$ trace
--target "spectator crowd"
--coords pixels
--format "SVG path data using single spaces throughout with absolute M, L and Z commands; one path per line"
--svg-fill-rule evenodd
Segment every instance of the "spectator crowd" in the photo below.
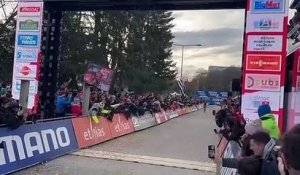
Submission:
M 300 175 L 300 125 L 297 125 L 292 129 L 282 135 L 271 109 L 268 103 L 264 103 L 257 108 L 258 120 L 246 121 L 239 111 L 240 105 L 230 99 L 224 101 L 220 110 L 215 113 L 214 112 L 216 125 L 220 128 L 213 131 L 226 139 L 231 143 L 237 143 L 241 148 L 241 153 L 232 158 L 222 158 L 222 155 L 215 153 L 214 162 L 224 167 L 237 169 L 238 174 L 245 175 Z

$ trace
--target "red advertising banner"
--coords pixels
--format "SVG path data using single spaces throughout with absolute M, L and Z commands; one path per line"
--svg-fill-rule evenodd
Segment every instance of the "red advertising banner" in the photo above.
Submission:
M 131 119 L 126 120 L 128 119 L 122 114 L 115 114 L 113 118 L 112 122 L 107 122 L 109 123 L 109 127 L 113 138 L 128 134 L 134 132 L 134 126 Z
M 260 55 L 248 54 L 246 58 L 246 70 L 251 71 L 280 71 L 281 69 L 281 62 L 282 58 L 281 55 Z
M 156 113 L 155 112 L 155 116 L 157 124 L 160 124 L 165 122 L 169 120 L 170 118 L 171 117 L 167 115 L 165 111 L 162 110 L 162 112 Z
M 106 118 L 102 117 L 98 117 L 100 122 L 100 124 L 96 124 L 92 121 L 90 117 L 85 117 L 81 118 L 76 118 L 72 119 L 73 126 L 78 144 L 80 148 L 84 148 L 101 143 L 102 142 L 112 139 L 112 136 L 109 127 L 108 122 L 109 122 Z
M 297 72 L 300 73 L 300 56 L 298 59 Z

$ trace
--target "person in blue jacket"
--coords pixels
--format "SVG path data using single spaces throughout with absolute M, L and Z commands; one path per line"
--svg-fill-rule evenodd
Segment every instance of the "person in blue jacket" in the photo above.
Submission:
M 64 117 L 68 106 L 70 105 L 72 100 L 71 97 L 66 97 L 64 92 L 62 91 L 61 91 L 56 99 L 56 107 L 55 112 L 57 117 Z

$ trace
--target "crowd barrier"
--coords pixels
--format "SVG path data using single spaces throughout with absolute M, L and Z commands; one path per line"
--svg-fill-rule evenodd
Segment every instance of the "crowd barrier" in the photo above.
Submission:
M 118 137 L 138 131 L 163 123 L 169 120 L 186 114 L 201 109 L 201 105 L 179 109 L 175 111 L 162 111 L 153 115 L 148 112 L 141 116 L 132 116 L 131 118 L 127 118 L 122 114 L 115 114 L 112 121 L 108 121 L 105 117 L 98 117 L 100 121 L 100 124 L 95 124 L 90 117 L 71 118 L 62 120 L 43 122 L 39 122 L 35 124 L 24 125 L 14 131 L 8 128 L 0 128 L 0 142 L 4 143 L 4 148 L 0 148 L 0 174 L 7 174 L 44 162 L 80 149 L 89 147 L 112 139 Z
M 241 154 L 241 148 L 239 144 L 237 142 L 233 141 L 228 141 L 223 136 L 220 140 L 220 141 L 217 148 L 217 154 L 218 154 L 223 158 L 236 158 L 240 156 Z M 224 167 L 220 166 L 220 168 L 218 174 L 221 175 L 236 175 L 238 174 L 237 169 Z

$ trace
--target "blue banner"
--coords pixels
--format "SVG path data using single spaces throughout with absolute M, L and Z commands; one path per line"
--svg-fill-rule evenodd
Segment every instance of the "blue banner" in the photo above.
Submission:
M 224 100 L 228 98 L 228 92 L 224 92 L 210 91 L 197 91 L 196 96 L 197 99 L 203 100 L 207 101 L 210 105 L 220 105 Z
M 21 47 L 38 47 L 39 43 L 39 35 L 35 34 L 36 35 L 30 34 L 19 34 L 17 38 L 17 45 Z
M 0 128 L 0 142 L 4 143 L 4 148 L 0 148 L 0 174 L 5 174 L 13 172 L 54 158 L 68 153 L 73 151 L 78 150 L 78 147 L 73 128 L 71 120 L 60 120 L 62 121 L 57 121 L 42 123 L 31 125 L 26 125 L 22 126 L 16 130 L 12 130 L 8 128 Z

